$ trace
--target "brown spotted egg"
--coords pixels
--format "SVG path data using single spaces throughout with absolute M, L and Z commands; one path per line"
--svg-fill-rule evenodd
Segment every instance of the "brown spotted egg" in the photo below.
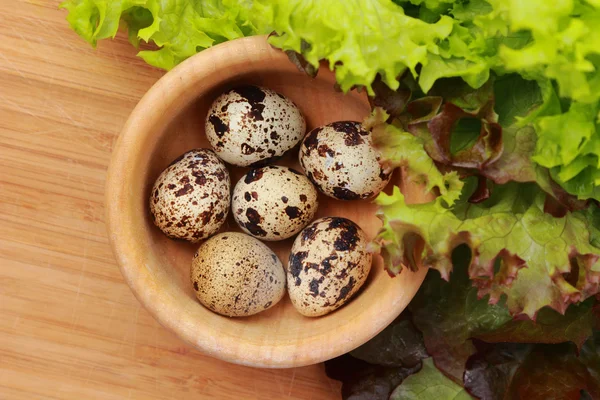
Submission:
M 228 163 L 239 166 L 257 166 L 264 165 L 281 156 L 300 142 L 305 133 L 306 127 L 305 121 L 298 107 L 290 100 L 284 96 L 269 89 L 253 86 L 242 86 L 224 93 L 215 100 L 208 113 L 205 126 L 206 135 L 211 145 L 219 157 Z
M 239 180 L 234 189 L 232 200 L 232 210 L 235 220 L 244 231 L 262 240 L 273 241 L 286 239 L 296 234 L 312 220 L 318 208 L 318 193 L 308 178 L 291 168 L 280 166 L 268 166 L 252 170 Z
M 216 235 L 200 245 L 192 261 L 191 274 L 191 282 L 197 298 L 207 308 L 222 315 L 234 317 L 249 316 L 268 309 L 280 301 L 285 292 L 286 277 L 282 264 L 275 254 L 265 244 L 254 238 L 242 233 L 227 232 Z
M 187 240 L 193 242 L 197 242 L 216 233 L 224 222 L 228 212 L 230 197 L 230 180 L 228 172 L 223 162 L 210 149 L 194 149 L 182 155 L 171 163 L 160 175 L 154 184 L 150 199 L 150 209 L 155 225 L 171 238 Z
M 379 157 L 372 145 L 372 140 L 370 132 L 364 129 L 360 123 L 351 121 L 336 122 L 314 129 L 305 137 L 301 146 L 299 158 L 302 167 L 306 174 L 319 190 L 330 197 L 342 200 L 348 200 L 367 199 L 376 196 L 389 182 L 391 175 L 385 172 L 379 163 Z
M 291 251 L 287 273 L 288 291 L 291 300 L 295 308 L 303 315 L 313 317 L 327 314 L 346 304 L 365 282 L 371 269 L 372 255 L 367 250 L 368 241 L 364 231 L 353 222 L 347 219 L 338 217 L 326 217 L 313 222 L 300 233 L 295 240 Z

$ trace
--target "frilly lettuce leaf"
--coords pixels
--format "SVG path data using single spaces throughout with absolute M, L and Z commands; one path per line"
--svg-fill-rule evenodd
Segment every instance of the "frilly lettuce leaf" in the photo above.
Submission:
M 257 23 L 263 21 L 258 19 L 259 13 L 254 12 L 252 0 L 211 0 L 195 1 L 173 0 L 162 1 L 158 0 L 68 0 L 60 5 L 69 11 L 67 18 L 72 28 L 94 47 L 98 40 L 115 37 L 121 20 L 127 26 L 130 40 L 134 45 L 138 44 L 140 38 L 147 42 L 154 42 L 160 49 L 140 51 L 139 56 L 151 65 L 168 70 L 199 51 L 225 41 L 249 35 L 268 32 L 268 26 L 257 27 L 250 18 L 256 16 Z
M 447 281 L 452 269 L 452 251 L 460 244 L 468 244 L 472 253 L 469 275 L 480 296 L 490 295 L 490 303 L 498 302 L 505 294 L 507 307 L 514 314 L 524 313 L 533 318 L 541 307 L 548 306 L 563 314 L 569 304 L 581 301 L 599 292 L 600 276 L 599 248 L 592 243 L 596 234 L 589 213 L 597 210 L 593 204 L 587 211 L 572 212 L 559 219 L 544 212 L 545 193 L 533 184 L 510 183 L 495 187 L 490 198 L 479 204 L 471 204 L 461 200 L 453 209 L 446 209 L 440 200 L 424 204 L 407 205 L 400 190 L 396 188 L 392 195 L 380 194 L 377 201 L 381 208 L 380 215 L 384 224 L 376 240 L 391 271 L 398 271 L 405 265 L 409 268 L 417 268 L 419 263 L 438 270 Z M 417 236 L 425 244 L 419 254 L 411 254 L 404 243 L 414 243 Z
M 557 81 L 561 96 L 588 103 L 597 101 L 600 97 L 599 46 L 600 34 L 596 28 L 600 20 L 600 7 L 583 0 L 560 0 L 549 3 L 544 0 L 486 0 L 492 5 L 493 11 L 479 18 L 477 22 L 485 31 L 487 36 L 523 31 L 530 32 L 533 40 L 529 45 L 519 49 L 514 49 L 504 46 L 499 49 L 501 64 L 504 69 L 521 73 L 530 73 Z
M 440 199 L 448 206 L 453 205 L 460 195 L 463 185 L 456 172 L 442 174 L 424 149 L 423 140 L 405 131 L 401 127 L 385 123 L 387 115 L 382 109 L 377 108 L 369 119 L 363 123 L 367 129 L 371 129 L 374 146 L 379 150 L 382 164 L 388 171 L 400 167 L 404 167 L 405 181 L 410 181 L 423 186 L 424 191 L 429 193 L 435 190 L 440 193 Z
M 469 276 L 480 297 L 489 295 L 489 302 L 494 303 L 505 297 L 508 309 L 514 314 L 524 313 L 533 318 L 545 305 L 563 314 L 569 304 L 578 302 L 598 293 L 600 280 L 599 248 L 594 219 L 598 214 L 596 205 L 579 201 L 558 186 L 548 171 L 532 162 L 538 139 L 532 122 L 560 110 L 560 104 L 551 85 L 544 81 L 534 81 L 513 74 L 500 77 L 475 90 L 455 80 L 438 81 L 427 96 L 408 102 L 391 123 L 371 124 L 376 145 L 381 154 L 384 165 L 403 168 L 404 176 L 423 184 L 426 191 L 437 190 L 441 196 L 428 204 L 407 204 L 397 187 L 392 195 L 382 194 L 377 199 L 383 226 L 373 248 L 380 249 L 388 269 L 393 275 L 405 266 L 413 270 L 420 264 L 439 270 L 444 279 L 449 280 L 454 266 L 451 256 L 458 245 L 467 243 L 472 253 Z M 477 122 L 473 124 L 460 124 L 464 120 Z M 378 120 L 386 121 L 386 114 Z
M 407 69 L 417 76 L 416 65 L 429 63 L 429 56 L 438 52 L 438 42 L 448 37 L 453 28 L 453 19 L 447 16 L 441 16 L 437 22 L 431 24 L 406 15 L 401 7 L 385 0 L 363 0 L 353 1 L 333 0 L 325 2 L 317 0 L 292 0 L 284 2 L 271 0 L 273 30 L 278 34 L 270 38 L 270 42 L 281 49 L 301 52 L 308 62 L 317 67 L 321 60 L 328 60 L 331 69 L 335 69 L 337 81 L 342 90 L 346 91 L 355 86 L 366 86 L 370 94 L 374 94 L 371 85 L 378 73 L 384 82 L 392 89 L 398 88 L 398 77 Z M 308 43 L 308 48 L 302 52 L 302 42 Z
M 543 114 L 530 116 L 538 138 L 532 160 L 544 167 L 551 168 L 553 177 L 566 191 L 582 200 L 589 199 L 600 200 L 600 132 L 598 128 L 598 117 L 600 109 L 600 34 L 597 27 L 600 22 L 600 5 L 596 2 L 580 0 L 563 0 L 552 2 L 541 0 L 487 0 L 492 9 L 488 14 L 475 16 L 466 40 L 471 40 L 469 50 L 481 54 L 473 43 L 479 42 L 478 38 L 483 37 L 486 41 L 500 37 L 508 37 L 525 32 L 532 38 L 529 42 L 516 45 L 504 42 L 493 52 L 487 51 L 493 69 L 500 72 L 516 72 L 529 79 L 535 79 L 545 86 L 544 91 L 545 95 L 552 91 L 552 86 L 556 87 L 561 98 L 565 100 L 561 107 L 555 95 L 544 99 L 547 107 Z
M 581 199 L 587 199 L 591 198 L 600 201 L 600 131 L 598 127 L 598 116 L 600 112 L 600 102 L 587 104 L 574 101 L 566 113 L 541 117 L 534 123 L 538 138 L 535 153 L 532 158 L 537 164 L 551 169 L 552 176 L 565 190 Z
M 407 70 L 417 76 L 417 65 L 427 65 L 430 56 L 439 53 L 438 43 L 448 37 L 453 29 L 454 23 L 451 17 L 444 14 L 431 23 L 406 15 L 401 7 L 387 0 L 361 0 L 349 2 L 341 0 L 322 1 L 314 0 L 212 0 L 194 1 L 172 0 L 68 0 L 61 5 L 69 11 L 68 20 L 74 30 L 94 46 L 98 40 L 115 37 L 121 19 L 128 28 L 131 41 L 136 45 L 139 38 L 156 44 L 160 49 L 140 51 L 140 56 L 150 64 L 168 69 L 201 50 L 224 41 L 255 34 L 277 33 L 269 38 L 272 44 L 286 51 L 301 53 L 306 60 L 316 68 L 321 60 L 327 60 L 336 73 L 339 85 L 345 92 L 354 86 L 365 86 L 372 93 L 371 85 L 378 73 L 389 87 L 395 90 L 398 86 L 397 77 Z

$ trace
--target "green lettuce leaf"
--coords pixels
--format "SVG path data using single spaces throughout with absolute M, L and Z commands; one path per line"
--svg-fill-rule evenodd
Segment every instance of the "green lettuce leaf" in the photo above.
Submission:
M 379 150 L 382 165 L 389 171 L 399 167 L 404 167 L 405 179 L 423 186 L 425 192 L 429 193 L 436 189 L 440 194 L 440 198 L 448 205 L 452 205 L 459 198 L 463 185 L 456 173 L 441 174 L 425 150 L 423 140 L 405 131 L 402 127 L 388 124 L 384 122 L 388 116 L 382 109 L 376 108 L 370 118 L 365 121 L 364 126 L 372 132 L 374 147 Z M 431 112 L 435 113 L 437 109 L 434 104 Z
M 419 372 L 408 377 L 396 388 L 390 397 L 390 400 L 470 400 L 472 398 L 465 389 L 443 375 L 435 366 L 432 359 L 429 358 L 423 361 L 423 367 Z
M 581 199 L 587 199 L 592 198 L 600 201 L 600 132 L 597 119 L 600 112 L 600 102 L 589 104 L 574 102 L 566 113 L 541 117 L 534 123 L 538 138 L 535 154 L 532 159 L 538 164 L 551 169 L 553 179 L 569 192 Z
M 285 51 L 302 54 L 305 60 L 317 68 L 321 60 L 326 60 L 335 71 L 339 85 L 345 91 L 355 86 L 366 86 L 372 95 L 371 85 L 378 73 L 391 89 L 398 88 L 398 77 L 407 70 L 417 77 L 417 66 L 427 65 L 430 58 L 439 52 L 438 43 L 448 37 L 453 29 L 454 22 L 450 16 L 441 15 L 432 23 L 405 14 L 403 8 L 388 0 L 362 0 L 351 2 L 336 0 L 324 2 L 313 0 L 210 0 L 204 1 L 160 0 L 68 0 L 61 5 L 69 11 L 68 20 L 74 30 L 95 47 L 98 40 L 114 37 L 122 20 L 128 27 L 132 43 L 137 44 L 139 38 L 156 44 L 160 49 L 140 52 L 140 56 L 153 65 L 168 69 L 199 51 L 221 42 L 249 35 L 276 32 L 270 38 L 271 43 Z
M 541 0 L 532 0 L 525 2 L 518 0 L 486 0 L 492 5 L 493 11 L 479 19 L 478 24 L 485 28 L 488 35 L 498 34 L 496 24 L 500 24 L 507 32 L 529 31 L 534 39 L 529 45 L 519 49 L 512 49 L 505 46 L 500 48 L 500 59 L 505 70 L 533 74 L 557 80 L 561 96 L 588 103 L 597 101 L 600 97 L 600 76 L 597 68 L 600 64 L 598 60 L 600 37 L 596 27 L 600 20 L 600 9 L 582 0 L 563 0 L 551 3 Z
M 409 70 L 416 76 L 417 65 L 428 63 L 429 55 L 438 52 L 438 42 L 452 33 L 453 21 L 449 16 L 443 16 L 436 22 L 431 24 L 405 15 L 402 8 L 389 1 L 381 0 L 360 0 L 351 2 L 336 0 L 324 2 L 316 0 L 292 0 L 284 2 L 272 0 L 271 4 L 273 28 L 278 35 L 270 37 L 270 42 L 281 49 L 301 52 L 308 62 L 317 67 L 321 60 L 328 60 L 331 69 L 335 69 L 337 81 L 342 90 L 346 91 L 355 86 L 366 86 L 370 94 L 374 94 L 371 85 L 378 73 L 391 89 L 397 89 L 399 84 L 397 79 L 404 71 Z M 302 52 L 302 41 L 310 46 Z
M 495 187 L 490 198 L 479 204 L 471 204 L 461 200 L 453 209 L 446 209 L 438 199 L 432 203 L 407 205 L 402 194 L 396 187 L 392 195 L 382 194 L 377 198 L 384 224 L 376 240 L 380 247 L 390 270 L 399 270 L 402 264 L 415 269 L 419 258 L 423 265 L 438 270 L 447 281 L 452 269 L 452 252 L 458 244 L 465 243 L 470 247 L 473 255 L 469 269 L 469 276 L 479 289 L 479 296 L 490 295 L 490 302 L 498 302 L 503 295 L 507 295 L 507 305 L 512 314 L 524 313 L 533 318 L 541 307 L 548 306 L 563 314 L 569 304 L 583 300 L 598 293 L 600 278 L 599 248 L 593 245 L 594 231 L 589 216 L 583 211 L 569 213 L 560 219 L 544 212 L 545 193 L 533 184 L 511 183 Z M 418 255 L 409 257 L 404 247 L 405 238 L 420 237 L 424 242 L 423 250 Z
M 471 0 L 467 2 L 456 1 L 452 9 L 451 13 L 457 20 L 462 21 L 468 23 L 475 20 L 477 16 L 489 14 L 492 10 L 491 5 L 485 0 Z
M 187 58 L 208 47 L 229 40 L 245 36 L 268 32 L 268 26 L 257 27 L 259 13 L 254 10 L 253 2 L 249 0 L 212 0 L 194 1 L 172 0 L 163 1 L 155 0 L 68 0 L 60 5 L 69 11 L 67 19 L 74 30 L 94 47 L 99 39 L 115 38 L 121 19 L 128 28 L 130 41 L 137 46 L 140 38 L 147 42 L 154 42 L 160 49 L 140 51 L 139 56 L 151 65 L 168 70 Z

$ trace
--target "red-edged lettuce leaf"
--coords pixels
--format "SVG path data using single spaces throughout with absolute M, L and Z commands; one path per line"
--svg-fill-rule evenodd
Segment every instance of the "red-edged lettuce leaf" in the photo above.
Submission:
M 469 112 L 447 101 L 443 106 L 442 111 L 428 122 L 427 126 L 432 138 L 431 147 L 427 148 L 429 154 L 435 161 L 451 167 L 475 169 L 480 170 L 499 159 L 503 151 L 502 132 L 501 126 L 494 121 L 493 104 L 489 102 L 476 112 Z
M 548 306 L 564 314 L 568 304 L 579 302 L 599 292 L 600 276 L 599 248 L 592 243 L 598 228 L 593 227 L 590 215 L 596 212 L 596 205 L 590 205 L 589 210 L 572 212 L 559 219 L 544 212 L 545 194 L 534 184 L 508 184 L 494 187 L 490 198 L 479 204 L 470 204 L 462 199 L 451 209 L 445 208 L 440 200 L 425 204 L 407 205 L 400 191 L 396 187 L 392 195 L 382 194 L 377 198 L 383 225 L 376 239 L 390 271 L 398 271 L 402 264 L 415 269 L 420 258 L 422 265 L 439 270 L 444 279 L 448 279 L 452 270 L 452 251 L 461 243 L 468 244 L 472 253 L 469 275 L 480 296 L 490 295 L 490 303 L 498 302 L 503 295 L 507 295 L 507 305 L 512 314 L 524 313 L 533 318 L 542 307 Z M 420 237 L 424 242 L 423 250 L 414 258 L 404 245 L 406 238 Z

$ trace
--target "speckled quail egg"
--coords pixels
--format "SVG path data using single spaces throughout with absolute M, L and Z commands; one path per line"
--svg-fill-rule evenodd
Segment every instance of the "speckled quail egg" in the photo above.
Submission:
M 252 170 L 239 180 L 234 189 L 232 200 L 232 210 L 235 220 L 244 231 L 260 239 L 269 241 L 282 240 L 290 237 L 296 234 L 312 220 L 318 208 L 318 193 L 308 178 L 291 168 L 280 166 L 268 166 Z
M 288 292 L 293 305 L 301 314 L 312 317 L 324 315 L 333 311 L 347 303 L 365 282 L 371 269 L 372 255 L 367 250 L 368 241 L 365 232 L 357 225 L 348 219 L 337 217 L 326 217 L 315 221 L 303 230 L 296 238 L 291 251 L 287 273 L 288 287 Z
M 268 309 L 280 301 L 285 292 L 286 277 L 282 264 L 276 255 L 264 244 L 251 236 L 241 233 L 228 232 L 216 235 L 200 245 L 193 259 L 191 270 L 191 280 L 196 296 L 205 307 L 219 314 L 234 317 L 249 316 Z
M 330 197 L 342 200 L 352 200 L 372 198 L 378 194 L 389 182 L 391 174 L 384 171 L 379 162 L 379 157 L 372 145 L 372 138 L 370 132 L 364 129 L 360 123 L 351 121 L 336 122 L 314 129 L 305 137 L 301 146 L 299 158 L 302 167 L 306 174 L 319 190 Z
M 206 135 L 211 145 L 219 157 L 228 163 L 239 166 L 257 166 L 264 165 L 281 156 L 301 141 L 305 133 L 306 123 L 298 107 L 290 100 L 284 96 L 269 89 L 253 86 L 242 86 L 224 93 L 215 100 L 208 113 L 205 128 Z
M 175 160 L 163 171 L 155 182 L 150 196 L 150 209 L 155 225 L 171 238 L 182 239 L 193 242 L 197 242 L 210 236 L 217 232 L 225 220 L 228 212 L 230 199 L 230 181 L 229 174 L 223 162 L 210 149 L 195 149 L 184 154 Z

